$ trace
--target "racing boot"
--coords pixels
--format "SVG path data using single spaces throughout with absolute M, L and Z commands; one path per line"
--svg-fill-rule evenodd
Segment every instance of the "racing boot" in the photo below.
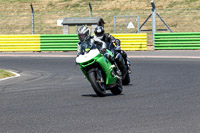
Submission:
M 117 64 L 119 68 L 122 73 L 122 78 L 123 80 L 126 76 L 127 72 L 127 68 L 125 64 L 125 62 L 120 53 L 118 53 L 115 58 Z
M 115 68 L 116 73 L 116 77 L 121 80 L 122 78 L 122 74 L 120 70 L 117 66 L 117 63 L 116 66 L 116 70 Z
M 128 59 L 128 58 L 127 56 L 126 63 L 128 68 L 128 72 L 130 75 L 132 71 L 131 68 L 131 63 Z
M 121 54 L 124 59 L 125 63 L 127 67 L 129 75 L 132 71 L 131 68 L 131 64 L 130 60 L 129 60 L 126 52 L 122 50 L 121 49 Z

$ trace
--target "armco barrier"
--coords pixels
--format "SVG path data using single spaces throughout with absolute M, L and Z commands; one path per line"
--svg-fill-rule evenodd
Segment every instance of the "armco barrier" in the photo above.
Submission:
M 42 34 L 40 35 L 0 35 L 0 51 L 76 51 L 77 49 L 78 38 L 77 34 Z M 124 50 L 147 50 L 147 34 L 113 34 L 114 37 L 121 40 L 121 48 Z
M 200 49 L 200 32 L 179 32 L 177 33 L 155 33 L 155 43 L 154 45 L 156 50 L 164 50 L 186 49 Z
M 76 51 L 77 49 L 77 43 L 79 42 L 77 34 L 43 34 L 45 35 L 41 35 L 41 51 Z
M 40 35 L 0 35 L 0 51 L 40 51 Z
M 115 38 L 120 39 L 121 43 L 121 48 L 124 50 L 147 50 L 147 33 L 139 33 L 137 34 L 112 34 Z

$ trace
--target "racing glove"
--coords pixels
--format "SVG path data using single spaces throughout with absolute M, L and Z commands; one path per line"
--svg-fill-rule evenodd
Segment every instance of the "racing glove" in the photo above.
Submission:
M 121 50 L 121 47 L 120 46 L 116 46 L 115 49 L 117 50 Z
M 100 50 L 101 55 L 102 54 L 105 54 L 106 52 L 106 48 L 104 48 Z

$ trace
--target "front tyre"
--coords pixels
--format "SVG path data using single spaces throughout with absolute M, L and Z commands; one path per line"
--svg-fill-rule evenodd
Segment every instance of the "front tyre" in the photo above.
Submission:
M 95 71 L 93 71 L 88 74 L 90 81 L 91 84 L 96 94 L 101 97 L 105 96 L 106 92 L 105 83 L 104 82 L 100 82 L 99 76 L 102 76 L 100 75 Z
M 117 85 L 109 90 L 111 91 L 113 95 L 117 95 L 121 94 L 123 89 L 122 82 L 119 78 L 117 81 Z

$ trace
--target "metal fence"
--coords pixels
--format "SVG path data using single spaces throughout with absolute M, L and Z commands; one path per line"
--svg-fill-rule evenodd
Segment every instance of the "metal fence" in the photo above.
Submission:
M 114 33 L 136 33 L 138 31 L 139 33 L 140 24 L 140 20 L 138 15 L 130 15 L 128 16 L 114 16 Z

